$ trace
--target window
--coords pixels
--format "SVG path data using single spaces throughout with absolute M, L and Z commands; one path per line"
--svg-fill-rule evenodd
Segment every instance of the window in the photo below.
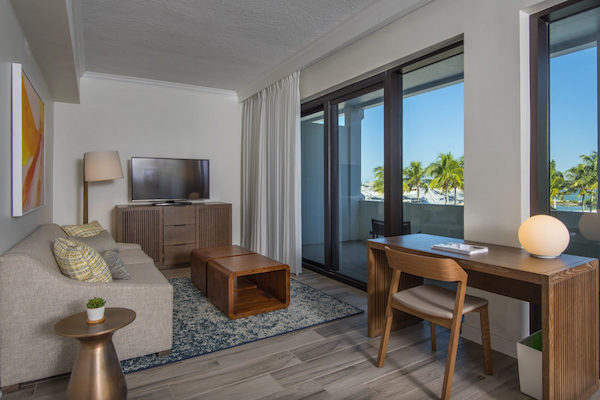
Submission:
M 598 146 L 599 142 L 598 115 L 598 58 L 597 45 L 600 34 L 600 1 L 572 1 L 536 16 L 538 29 L 537 40 L 538 57 L 533 63 L 532 82 L 548 82 L 537 87 L 537 103 L 531 115 L 539 115 L 532 126 L 532 215 L 541 213 L 553 215 L 565 223 L 571 234 L 571 241 L 566 253 L 597 258 L 600 254 L 600 221 L 598 217 Z
M 459 238 L 463 238 L 464 234 L 464 96 L 463 71 L 464 58 L 462 53 L 403 74 L 403 127 L 402 131 L 403 143 L 403 169 L 404 185 L 403 213 L 405 221 L 411 221 L 411 231 Z
M 365 289 L 367 280 L 367 262 L 366 241 L 371 238 L 404 234 L 418 231 L 457 237 L 463 237 L 463 162 L 464 120 L 462 43 L 455 43 L 431 54 L 407 61 L 394 68 L 304 104 L 302 108 L 302 182 L 303 258 L 304 266 Z M 419 161 L 422 171 L 414 173 L 413 162 Z

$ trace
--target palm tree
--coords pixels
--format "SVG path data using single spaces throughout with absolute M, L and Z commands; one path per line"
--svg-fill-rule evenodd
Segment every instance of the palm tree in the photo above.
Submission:
M 464 190 L 464 156 L 461 156 L 458 160 L 458 168 L 456 168 L 455 173 L 454 180 L 451 186 L 454 190 L 454 205 L 458 204 L 457 203 L 457 189 Z
M 580 155 L 584 162 L 577 165 L 569 169 L 566 173 L 569 187 L 568 192 L 571 193 L 577 193 L 577 197 L 582 196 L 582 211 L 585 211 L 585 198 L 588 194 L 593 198 L 594 190 L 597 190 L 597 166 L 594 166 L 594 159 L 597 159 L 597 152 L 593 152 L 591 156 Z M 589 209 L 593 209 L 591 205 Z
M 403 191 L 410 191 L 416 188 L 417 192 L 417 202 L 421 201 L 420 200 L 420 188 L 426 188 L 426 185 L 424 179 L 426 175 L 425 170 L 422 166 L 422 163 L 419 161 L 411 161 L 409 166 L 405 167 L 403 171 L 404 178 L 403 185 L 406 189 Z
M 460 166 L 459 160 L 455 159 L 450 152 L 448 154 L 440 153 L 436 161 L 428 166 L 425 173 L 433 178 L 428 185 L 434 188 L 441 189 L 445 194 L 445 204 L 448 205 L 449 189 L 459 187 L 462 182 L 463 170 L 465 169 Z
M 590 211 L 594 210 L 593 209 L 594 201 L 594 195 L 598 188 L 598 155 L 597 151 L 593 151 L 591 155 L 581 155 L 582 160 L 589 177 L 589 191 L 591 198 L 590 207 Z
M 373 171 L 375 175 L 375 180 L 373 183 L 373 189 L 377 192 L 383 195 L 384 193 L 384 167 L 382 166 L 377 166 L 379 167 L 375 167 Z M 407 192 L 410 190 L 409 187 L 406 182 L 402 181 L 403 187 L 403 192 Z
M 377 192 L 383 195 L 384 191 L 384 167 L 382 166 L 377 166 L 379 167 L 375 167 L 373 171 L 375 175 L 375 180 L 373 184 L 373 189 Z
M 550 165 L 550 200 L 553 201 L 553 208 L 556 209 L 556 204 L 557 198 L 564 197 L 565 185 L 566 181 L 562 172 L 556 170 L 556 164 L 555 160 L 551 160 Z

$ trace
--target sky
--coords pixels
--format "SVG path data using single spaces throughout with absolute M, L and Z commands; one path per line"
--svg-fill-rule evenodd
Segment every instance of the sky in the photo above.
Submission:
M 436 160 L 440 153 L 446 153 L 450 151 L 456 159 L 464 155 L 464 84 L 460 83 L 451 86 L 403 99 L 403 120 L 403 162 L 406 167 L 412 161 L 421 161 L 424 168 Z M 361 182 L 374 180 L 373 169 L 377 166 L 383 165 L 383 105 L 365 110 L 365 115 L 362 126 L 362 149 Z
M 588 155 L 598 148 L 597 139 L 597 48 L 595 47 L 551 59 L 550 70 L 551 78 L 551 122 L 551 159 L 556 160 L 557 169 L 563 172 L 581 162 L 580 155 Z M 424 168 L 435 160 L 440 153 L 450 151 L 456 159 L 464 155 L 464 82 L 451 86 L 403 99 L 404 167 L 412 161 L 421 161 Z M 362 126 L 362 144 L 361 182 L 374 180 L 373 168 L 383 165 L 383 105 L 365 110 Z
M 550 157 L 556 161 L 557 169 L 563 172 L 581 162 L 580 155 L 589 155 L 593 151 L 598 149 L 597 137 L 598 133 L 597 100 L 597 46 L 551 59 L 550 66 Z

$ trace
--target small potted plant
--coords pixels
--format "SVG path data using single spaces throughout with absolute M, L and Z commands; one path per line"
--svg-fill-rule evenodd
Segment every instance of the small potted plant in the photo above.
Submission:
M 86 307 L 87 315 L 87 322 L 90 324 L 99 323 L 104 321 L 104 317 L 105 307 L 106 302 L 103 298 L 95 297 L 88 300 Z

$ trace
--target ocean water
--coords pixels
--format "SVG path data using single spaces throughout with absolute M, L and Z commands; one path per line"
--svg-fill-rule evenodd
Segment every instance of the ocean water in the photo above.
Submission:
M 581 212 L 582 210 L 581 201 L 581 197 L 579 197 L 575 194 L 569 194 L 564 197 L 564 200 L 573 203 L 578 203 L 576 204 L 562 205 L 558 204 L 556 208 L 557 211 L 573 211 L 577 212 L 577 211 Z M 589 211 L 589 204 L 586 203 L 590 200 L 590 196 L 586 196 L 586 202 L 585 211 Z M 596 195 L 594 195 L 594 210 L 596 209 L 596 205 L 597 201 Z M 551 202 L 552 207 L 554 202 Z

